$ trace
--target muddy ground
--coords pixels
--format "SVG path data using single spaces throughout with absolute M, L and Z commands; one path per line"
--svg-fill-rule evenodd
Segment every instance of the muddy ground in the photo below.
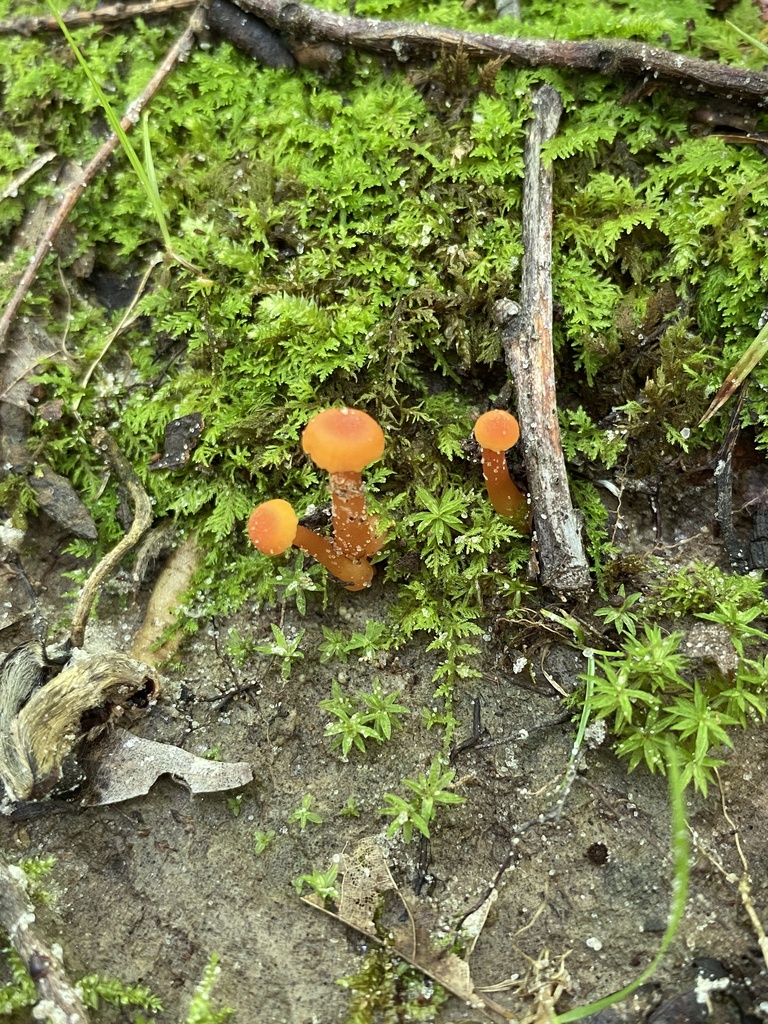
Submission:
M 420 710 L 433 705 L 432 658 L 415 642 L 378 664 L 350 662 L 344 669 L 321 663 L 316 653 L 324 625 L 364 627 L 367 619 L 383 620 L 390 595 L 377 581 L 368 593 L 334 592 L 325 610 L 313 594 L 303 619 L 290 608 L 245 608 L 232 620 L 206 624 L 178 654 L 184 672 L 169 672 L 164 698 L 134 729 L 197 754 L 218 746 L 224 759 L 250 761 L 255 774 L 234 815 L 230 792 L 193 797 L 167 776 L 147 796 L 116 805 L 1 822 L 2 847 L 10 857 L 54 854 L 57 860 L 50 885 L 56 901 L 42 916 L 50 937 L 61 942 L 71 976 L 94 971 L 149 986 L 164 999 L 163 1021 L 180 1021 L 211 952 L 220 953 L 222 968 L 214 1003 L 235 1008 L 241 1024 L 336 1024 L 346 1020 L 349 995 L 336 981 L 359 970 L 368 940 L 300 900 L 291 882 L 372 834 L 381 837 L 395 880 L 445 928 L 478 900 L 513 846 L 517 851 L 469 963 L 478 989 L 517 977 L 518 985 L 491 995 L 520 1021 L 536 1012 L 535 983 L 557 975 L 564 985 L 560 1011 L 612 992 L 631 981 L 653 958 L 664 931 L 671 895 L 668 798 L 665 782 L 641 769 L 629 775 L 607 745 L 589 752 L 558 821 L 533 827 L 516 839 L 512 829 L 550 807 L 569 760 L 575 732 L 545 671 L 565 690 L 574 689 L 584 661 L 579 653 L 557 644 L 535 643 L 522 670 L 515 637 L 490 622 L 481 676 L 458 691 L 459 742 L 471 734 L 474 698 L 480 699 L 482 739 L 455 757 L 456 791 L 466 797 L 464 805 L 440 809 L 432 832 L 427 879 L 415 897 L 420 843 L 384 838 L 388 820 L 377 814 L 387 792 L 405 795 L 400 780 L 427 770 L 441 743 L 440 729 L 424 730 Z M 697 852 L 685 917 L 644 1006 L 604 1020 L 642 1020 L 654 1004 L 657 1024 L 707 1019 L 707 1005 L 693 997 L 696 958 L 715 958 L 736 980 L 708 1018 L 723 1023 L 768 1018 L 768 974 L 736 884 Z M 768 728 L 737 734 L 722 774 L 727 805 L 749 863 L 756 912 L 768 921 Z M 336 677 L 349 689 L 370 689 L 375 676 L 413 712 L 389 742 L 342 759 L 323 734 L 329 716 L 318 707 Z M 711 532 L 713 485 L 683 492 L 684 480 L 669 478 L 666 485 L 662 557 L 722 561 L 722 549 Z M 21 556 L 55 633 L 66 621 L 68 581 L 61 575 L 77 563 L 60 553 L 67 539 L 46 520 L 28 531 Z M 221 656 L 222 639 L 233 624 L 245 638 L 268 639 L 274 621 L 290 636 L 303 627 L 305 656 L 287 682 L 262 655 L 237 670 Z M 125 650 L 140 625 L 152 580 L 139 595 L 103 597 L 86 639 L 90 650 Z M 703 846 L 737 877 L 742 867 L 716 789 L 707 800 L 689 794 L 690 825 Z M 29 598 L 17 576 L 1 578 L 5 650 L 29 634 Z M 623 503 L 625 545 L 641 550 L 653 543 L 654 514 L 643 497 Z M 488 1020 L 484 1012 L 451 997 L 436 1014 L 440 1022 Z M 307 793 L 323 822 L 301 828 L 288 820 Z M 277 833 L 266 852 L 255 854 L 254 832 Z M 106 1009 L 95 1017 L 105 1021 L 132 1020 L 128 1012 Z M 222 709 L 220 696 L 234 688 L 247 688 Z M 360 817 L 339 813 L 353 796 Z

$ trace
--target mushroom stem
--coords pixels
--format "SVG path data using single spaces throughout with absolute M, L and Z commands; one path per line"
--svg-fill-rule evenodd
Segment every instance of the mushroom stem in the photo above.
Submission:
M 504 517 L 516 517 L 522 508 L 527 508 L 527 499 L 513 482 L 509 473 L 504 452 L 497 452 L 485 447 L 482 452 L 482 462 L 483 474 L 489 498 L 496 512 Z
M 300 525 L 298 525 L 293 543 L 302 550 L 313 557 L 341 581 L 348 591 L 358 591 L 370 587 L 374 574 L 374 569 L 366 559 L 355 560 L 349 557 L 327 538 L 323 537 Z
M 334 539 L 342 552 L 352 558 L 370 557 L 380 550 L 382 543 L 377 527 L 378 520 L 376 516 L 371 516 L 367 513 L 361 472 L 345 471 L 330 473 L 330 488 L 332 499 L 332 512 Z

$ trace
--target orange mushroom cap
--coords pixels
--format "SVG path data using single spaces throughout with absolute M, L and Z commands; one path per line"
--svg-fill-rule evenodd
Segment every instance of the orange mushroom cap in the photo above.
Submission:
M 370 586 L 375 571 L 366 557 L 354 561 L 346 555 L 329 539 L 319 535 L 299 524 L 297 515 L 291 505 L 283 499 L 272 499 L 261 504 L 252 512 L 248 522 L 248 532 L 250 540 L 259 551 L 270 556 L 280 555 L 294 544 L 306 553 L 312 556 L 342 582 L 349 591 L 358 591 Z
M 260 505 L 252 512 L 248 522 L 248 532 L 250 540 L 259 551 L 270 556 L 279 555 L 291 547 L 295 539 L 298 525 L 298 517 L 289 502 L 282 499 L 272 499 Z
M 366 412 L 346 407 L 329 409 L 319 413 L 310 420 L 302 434 L 302 448 L 317 465 L 331 473 L 361 472 L 365 466 L 380 458 L 384 450 L 384 434 L 378 423 Z
M 475 423 L 474 434 L 477 441 L 482 447 L 497 452 L 503 452 L 514 446 L 519 439 L 520 433 L 518 422 L 514 416 L 504 410 L 496 409 L 482 414 Z

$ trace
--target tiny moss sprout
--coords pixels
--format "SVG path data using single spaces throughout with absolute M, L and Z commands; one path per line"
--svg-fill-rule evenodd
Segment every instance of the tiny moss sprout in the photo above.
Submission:
M 303 660 L 304 656 L 303 652 L 299 649 L 305 632 L 302 628 L 292 640 L 288 639 L 282 629 L 275 624 L 271 624 L 273 639 L 262 643 L 258 643 L 253 646 L 254 652 L 276 658 L 279 662 L 281 677 L 287 681 L 290 677 L 294 662 Z
M 226 802 L 229 810 L 233 817 L 239 817 L 242 809 L 242 803 L 244 796 L 242 793 L 235 796 L 227 798 Z
M 336 884 L 339 868 L 338 863 L 333 863 L 326 871 L 316 870 L 310 873 L 302 875 L 294 879 L 293 883 L 296 893 L 301 895 L 305 887 L 308 888 L 325 902 L 337 903 L 339 899 L 339 892 Z
M 406 843 L 411 841 L 414 829 L 427 838 L 430 838 L 430 827 L 439 806 L 463 804 L 467 799 L 451 791 L 450 787 L 455 775 L 454 770 L 443 771 L 443 763 L 439 757 L 434 757 L 427 774 L 422 774 L 415 780 L 404 778 L 402 783 L 413 792 L 414 796 L 408 800 L 393 794 L 385 794 L 384 798 L 386 806 L 380 809 L 379 813 L 393 818 L 386 835 L 391 836 L 401 830 Z
M 354 796 L 350 796 L 339 812 L 342 817 L 359 818 L 361 813 Z
M 306 794 L 302 800 L 300 806 L 291 813 L 288 820 L 292 823 L 297 822 L 302 832 L 305 830 L 308 824 L 320 824 L 324 821 L 322 817 L 311 809 L 313 798 L 311 794 Z
M 356 695 L 357 703 L 342 691 L 340 683 L 335 679 L 332 683 L 332 697 L 319 702 L 319 706 L 333 717 L 326 726 L 325 735 L 331 738 L 331 749 L 340 748 L 342 756 L 346 758 L 353 746 L 364 753 L 366 749 L 364 742 L 368 739 L 381 743 L 391 738 L 393 730 L 399 723 L 398 717 L 409 714 L 408 708 L 397 702 L 397 693 L 386 694 L 378 678 L 375 678 L 370 692 L 359 691 Z
M 254 836 L 254 853 L 258 856 L 264 853 L 271 845 L 276 835 L 275 830 L 271 829 L 265 832 L 255 831 Z

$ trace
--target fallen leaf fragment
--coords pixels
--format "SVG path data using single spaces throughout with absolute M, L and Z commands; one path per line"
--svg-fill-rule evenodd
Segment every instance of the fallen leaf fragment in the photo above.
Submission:
M 343 875 L 339 904 L 335 911 L 328 908 L 320 896 L 314 895 L 303 897 L 303 901 L 387 947 L 472 1007 L 481 1008 L 503 1020 L 513 1019 L 508 1010 L 475 990 L 468 962 L 456 954 L 432 944 L 431 935 L 437 924 L 430 914 L 413 898 L 404 894 L 395 883 L 377 838 L 365 838 L 352 852 L 340 855 L 340 871 Z M 394 893 L 407 915 L 397 912 L 385 922 L 382 914 L 378 929 L 373 920 L 388 893 Z M 386 938 L 380 934 L 383 928 Z
M 90 540 L 97 540 L 98 534 L 93 519 L 68 479 L 55 472 L 45 464 L 36 472 L 30 475 L 29 482 L 36 495 L 38 505 L 57 523 L 76 536 Z
M 252 767 L 246 762 L 218 762 L 195 756 L 178 747 L 139 737 L 121 729 L 115 729 L 97 743 L 89 747 L 87 760 L 83 764 L 88 778 L 82 803 L 85 807 L 115 803 L 147 794 L 160 775 L 168 774 L 187 785 L 192 793 L 216 792 L 240 787 L 253 780 Z

